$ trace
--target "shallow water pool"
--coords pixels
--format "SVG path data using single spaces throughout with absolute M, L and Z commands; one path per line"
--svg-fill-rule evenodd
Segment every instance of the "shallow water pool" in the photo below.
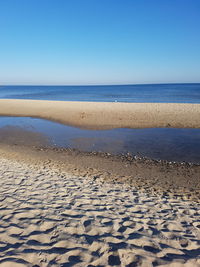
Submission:
M 28 133 L 30 132 L 39 134 L 48 140 L 48 144 L 59 147 L 68 147 L 78 149 L 82 151 L 98 151 L 107 152 L 115 154 L 124 153 L 128 152 L 134 155 L 144 156 L 156 159 L 163 159 L 171 161 L 185 161 L 189 162 L 200 163 L 200 129 L 185 129 L 163 128 L 131 129 L 94 130 L 87 130 L 69 126 L 41 119 L 25 117 L 0 117 L 0 142 L 4 142 L 5 139 L 12 136 L 12 141 L 15 141 L 15 137 L 14 133 L 16 129 L 21 129 L 16 139 L 16 143 Z M 21 137 L 19 136 L 21 132 L 25 133 Z M 2 137 L 2 132 L 4 132 L 4 140 Z

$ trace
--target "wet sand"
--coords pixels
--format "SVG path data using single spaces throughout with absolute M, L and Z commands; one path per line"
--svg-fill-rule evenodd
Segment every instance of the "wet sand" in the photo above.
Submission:
M 83 102 L 52 101 L 38 100 L 18 100 L 0 99 L 0 116 L 23 116 L 41 118 L 59 122 L 64 124 L 87 128 L 99 129 L 120 128 L 151 128 L 162 127 L 185 128 L 200 128 L 200 104 L 184 104 L 162 103 L 117 103 Z
M 129 154 L 123 155 L 113 155 L 109 153 L 97 152 L 84 152 L 74 149 L 69 149 L 52 147 L 41 145 L 39 147 L 37 141 L 31 145 L 14 144 L 1 144 L 0 148 L 2 155 L 4 155 L 11 160 L 25 161 L 26 163 L 37 164 L 40 162 L 52 162 L 53 167 L 57 167 L 60 171 L 64 171 L 73 175 L 88 177 L 92 178 L 95 177 L 102 179 L 106 181 L 125 183 L 135 187 L 139 190 L 146 191 L 153 193 L 163 194 L 171 196 L 174 196 L 199 202 L 200 196 L 200 164 L 170 162 L 162 160 L 156 160 L 135 156 Z

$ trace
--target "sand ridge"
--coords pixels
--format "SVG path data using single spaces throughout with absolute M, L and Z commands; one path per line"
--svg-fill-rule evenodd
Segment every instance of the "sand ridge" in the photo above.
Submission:
M 164 103 L 123 103 L 89 102 L 57 101 L 35 100 L 4 99 L 0 99 L 0 116 L 26 116 L 46 119 L 59 122 L 64 124 L 77 126 L 79 127 L 96 129 L 121 128 L 146 128 L 163 127 L 186 128 L 200 128 L 200 104 L 186 104 Z
M 54 168 L 46 162 L 41 162 L 38 166 L 12 160 L 0 156 L 0 217 L 0 266 L 108 266 L 200 266 L 200 204 L 168 197 L 168 196 L 157 196 L 135 190 L 134 188 L 121 183 L 111 184 L 100 178 L 96 177 L 92 179 L 88 177 L 72 176 L 65 172 L 61 172 Z

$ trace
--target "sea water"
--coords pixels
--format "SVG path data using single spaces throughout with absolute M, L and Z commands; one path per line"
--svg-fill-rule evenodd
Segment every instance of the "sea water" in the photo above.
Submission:
M 114 85 L 92 86 L 0 86 L 0 98 L 9 99 L 25 99 L 48 100 L 73 101 L 117 102 L 142 102 L 175 103 L 200 103 L 200 83 L 197 84 L 155 84 L 133 85 Z

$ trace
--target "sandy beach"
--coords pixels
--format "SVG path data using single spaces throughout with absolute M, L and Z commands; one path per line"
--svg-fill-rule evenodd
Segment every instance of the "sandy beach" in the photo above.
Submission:
M 88 165 L 92 157 L 75 154 L 71 155 L 76 161 L 70 160 L 66 153 L 61 151 L 49 151 L 42 148 L 29 149 L 21 147 L 10 147 L 5 145 L 0 147 L 0 196 L 1 200 L 0 207 L 1 214 L 0 233 L 0 266 L 146 266 L 200 266 L 199 250 L 200 240 L 200 206 L 198 199 L 192 200 L 185 193 L 188 179 L 179 180 L 175 175 L 175 170 L 182 171 L 183 176 L 187 171 L 191 178 L 188 188 L 193 184 L 193 188 L 199 188 L 198 183 L 194 185 L 195 173 L 197 178 L 199 171 L 198 166 L 193 168 L 186 165 L 175 166 L 172 182 L 177 180 L 175 188 L 177 191 L 173 193 L 172 186 L 164 188 L 166 174 L 171 171 L 161 162 L 159 166 L 161 183 L 156 191 L 155 180 L 142 179 L 145 163 L 142 168 L 137 168 L 138 175 L 132 175 L 135 179 L 132 184 L 127 178 L 132 176 L 112 173 L 112 164 L 119 165 L 115 160 L 97 155 L 97 163 L 102 157 L 101 170 L 95 163 Z M 145 168 L 150 175 L 156 171 L 150 162 L 151 169 Z M 111 172 L 106 171 L 106 166 L 110 166 Z M 88 157 L 88 163 L 82 160 Z M 133 165 L 140 165 L 138 160 Z M 127 158 L 124 164 L 129 163 Z M 83 169 L 79 168 L 81 162 Z M 195 190 L 189 189 L 190 193 Z
M 89 102 L 78 102 L 56 101 L 34 100 L 18 100 L 0 99 L 0 116 L 20 116 L 41 118 L 59 122 L 64 124 L 76 126 L 84 128 L 102 129 L 115 128 L 151 128 L 162 127 L 185 128 L 200 128 L 200 104 L 184 104 L 162 103 L 123 103 Z
M 25 0 L 21 1 L 0 1 L 0 29 L 1 35 L 0 50 L 0 267 L 200 267 L 200 49 L 200 14 L 200 0 L 188 1 L 108 1 L 104 0 L 48 1 Z
M 140 266 L 144 267 L 157 266 L 189 266 L 196 267 L 200 266 L 200 182 L 199 178 L 200 170 L 200 165 L 196 164 L 171 162 L 135 157 L 128 154 L 115 156 L 108 153 L 84 152 L 72 149 L 49 147 L 44 136 L 30 131 L 27 133 L 16 128 L 14 134 L 9 137 L 9 130 L 1 133 L 0 156 L 0 266 L 89 266 Z M 112 103 L 94 103 L 50 101 L 16 100 L 0 100 L 0 116 L 29 116 L 51 120 L 86 128 L 143 127 L 189 127 L 198 128 L 200 124 L 200 110 L 199 105 L 182 104 L 134 104 Z

